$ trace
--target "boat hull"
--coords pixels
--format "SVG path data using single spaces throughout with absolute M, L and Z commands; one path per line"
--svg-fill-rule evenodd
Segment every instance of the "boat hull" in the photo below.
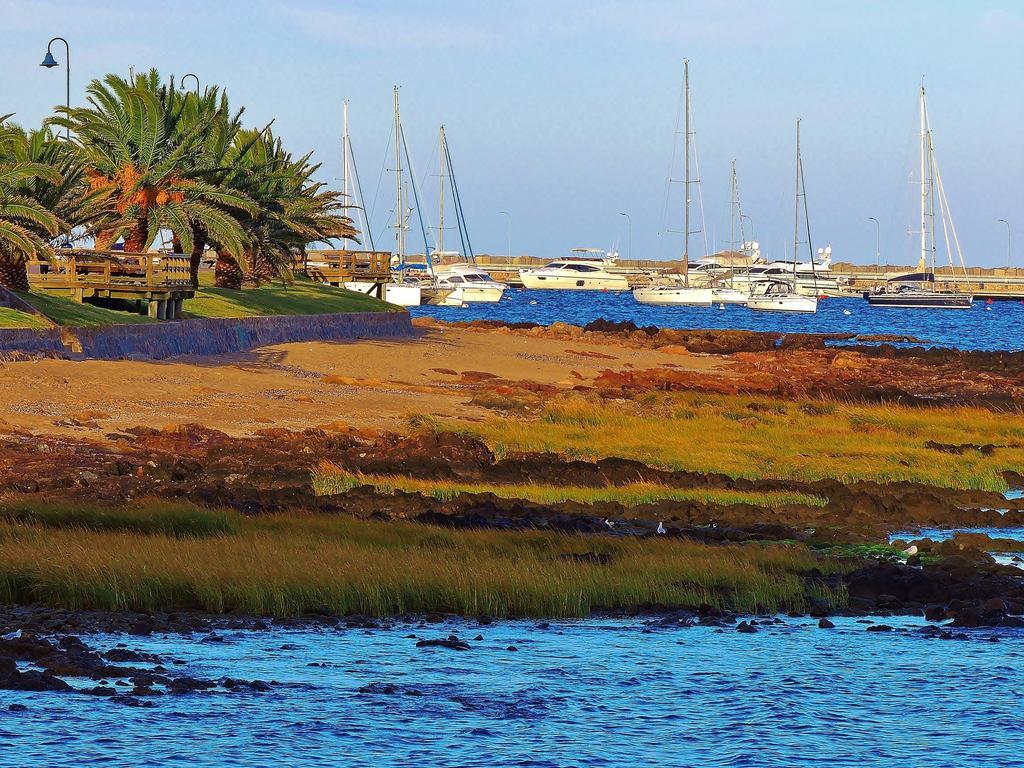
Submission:
M 817 298 L 793 294 L 782 296 L 763 296 L 759 297 L 751 296 L 747 302 L 748 309 L 759 311 L 813 313 L 817 312 Z
M 653 305 L 688 306 L 699 306 L 710 307 L 715 301 L 713 289 L 707 288 L 681 287 L 645 287 L 633 289 L 633 297 L 638 303 Z
M 520 278 L 525 288 L 536 290 L 591 290 L 624 291 L 629 290 L 629 285 L 625 277 L 619 276 L 601 276 L 589 277 L 585 276 L 575 277 L 531 274 L 527 272 L 520 272 Z
M 506 288 L 505 284 L 495 284 L 497 285 L 484 287 L 480 286 L 468 285 L 456 289 L 453 295 L 458 297 L 463 303 L 492 303 L 500 301 Z
M 416 285 L 393 283 L 386 283 L 385 288 L 385 301 L 398 306 L 420 306 L 423 300 L 421 287 Z M 377 285 L 373 283 L 355 282 L 347 282 L 343 286 L 349 290 L 366 294 L 371 294 Z
M 724 288 L 713 290 L 713 299 L 715 303 L 723 304 L 746 305 L 749 299 L 749 294 L 739 290 L 731 288 Z
M 866 293 L 865 297 L 869 305 L 873 306 L 903 308 L 963 309 L 969 309 L 973 302 L 973 296 L 968 294 L 930 294 L 913 295 L 908 293 L 876 294 Z

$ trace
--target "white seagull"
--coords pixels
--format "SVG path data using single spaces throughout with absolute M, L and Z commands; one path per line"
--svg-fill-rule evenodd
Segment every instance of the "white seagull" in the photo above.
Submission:
M 666 530 L 663 525 L 664 524 L 660 521 L 659 521 L 656 532 L 657 534 L 662 535 L 666 534 Z

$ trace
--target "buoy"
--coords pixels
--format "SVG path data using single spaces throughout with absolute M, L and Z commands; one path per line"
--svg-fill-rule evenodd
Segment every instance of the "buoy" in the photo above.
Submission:
M 852 314 L 850 310 L 848 309 L 844 309 L 843 312 L 843 314 L 848 316 Z
M 724 310 L 725 308 L 725 307 L 724 303 L 720 303 L 719 308 L 720 310 Z
M 990 304 L 989 305 L 993 304 L 993 300 L 990 296 L 986 301 L 986 304 Z
M 531 305 L 536 305 L 537 303 L 537 301 L 536 300 L 532 300 L 528 303 Z

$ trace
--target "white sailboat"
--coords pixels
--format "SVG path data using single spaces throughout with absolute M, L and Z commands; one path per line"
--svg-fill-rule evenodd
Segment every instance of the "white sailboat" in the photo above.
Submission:
M 435 276 L 438 289 L 450 291 L 441 301 L 446 306 L 460 306 L 467 303 L 481 302 L 492 303 L 500 300 L 508 286 L 504 283 L 494 280 L 488 272 L 476 266 L 453 167 L 444 126 L 439 127 L 439 149 L 438 232 L 435 251 L 431 254 L 432 258 L 440 259 L 453 256 L 466 258 L 463 263 L 450 264 L 438 270 Z M 445 221 L 445 194 L 446 182 L 450 186 L 453 206 L 463 252 L 446 253 L 444 249 Z
M 800 119 L 796 124 L 796 181 L 794 223 L 794 254 L 792 275 L 790 279 L 773 278 L 757 281 L 751 287 L 751 293 L 747 303 L 748 308 L 759 311 L 775 311 L 809 313 L 816 313 L 818 300 L 817 295 L 803 295 L 798 292 L 797 268 L 800 239 L 800 220 L 801 198 L 803 199 L 804 219 L 808 250 L 812 249 L 800 145 Z M 811 256 L 812 277 L 814 272 L 813 250 Z
M 688 60 L 684 60 L 684 93 L 683 104 L 684 126 L 684 178 L 683 182 L 684 210 L 684 245 L 682 274 L 677 278 L 658 277 L 650 285 L 634 288 L 633 297 L 638 303 L 660 305 L 693 306 L 711 306 L 714 300 L 713 290 L 710 286 L 700 287 L 691 286 L 689 276 L 689 237 L 691 233 L 690 220 L 690 189 L 691 185 L 690 172 L 691 105 L 690 99 Z
M 928 117 L 924 87 L 922 84 L 919 97 L 920 131 L 920 254 L 918 272 L 893 278 L 884 285 L 864 295 L 870 306 L 945 309 L 969 309 L 974 299 L 972 294 L 954 290 L 940 290 L 935 287 L 936 255 L 937 248 L 935 226 L 936 208 L 940 219 L 951 271 L 954 267 L 953 253 L 954 249 L 966 278 L 967 272 L 958 237 L 952 218 L 934 151 L 933 137 Z
M 740 201 L 735 159 L 731 166 L 730 238 L 731 250 L 742 252 L 745 240 L 743 229 L 743 217 Z M 721 305 L 746 305 L 749 298 L 749 292 L 737 289 L 734 279 L 735 270 L 729 270 L 728 275 L 728 284 L 721 283 L 713 286 L 713 301 Z
M 423 300 L 422 286 L 419 282 L 408 278 L 405 273 L 405 249 L 407 224 L 403 214 L 405 197 L 402 176 L 402 146 L 398 88 L 394 86 L 395 151 L 396 195 L 396 218 L 395 229 L 396 247 L 392 260 L 392 266 L 397 268 L 391 282 L 385 285 L 385 301 L 400 306 L 419 306 Z M 345 157 L 343 167 L 345 193 L 349 185 L 349 161 L 352 157 L 348 126 L 348 111 L 346 100 L 344 115 L 344 149 Z M 373 288 L 373 284 L 358 282 L 346 282 L 345 287 L 350 290 L 367 293 Z M 365 230 L 372 239 L 370 228 L 366 225 Z M 365 222 L 365 207 L 363 213 Z

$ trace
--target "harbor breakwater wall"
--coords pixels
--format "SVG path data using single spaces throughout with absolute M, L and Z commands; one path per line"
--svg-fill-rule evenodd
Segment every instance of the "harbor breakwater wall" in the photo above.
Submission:
M 0 354 L 37 354 L 107 360 L 127 359 L 152 360 L 182 355 L 213 355 L 247 351 L 258 347 L 292 342 L 349 340 L 364 337 L 412 337 L 414 333 L 409 313 L 403 311 L 212 319 L 193 319 L 169 322 L 93 327 L 59 327 L 38 331 L 23 329 L 0 329 Z

